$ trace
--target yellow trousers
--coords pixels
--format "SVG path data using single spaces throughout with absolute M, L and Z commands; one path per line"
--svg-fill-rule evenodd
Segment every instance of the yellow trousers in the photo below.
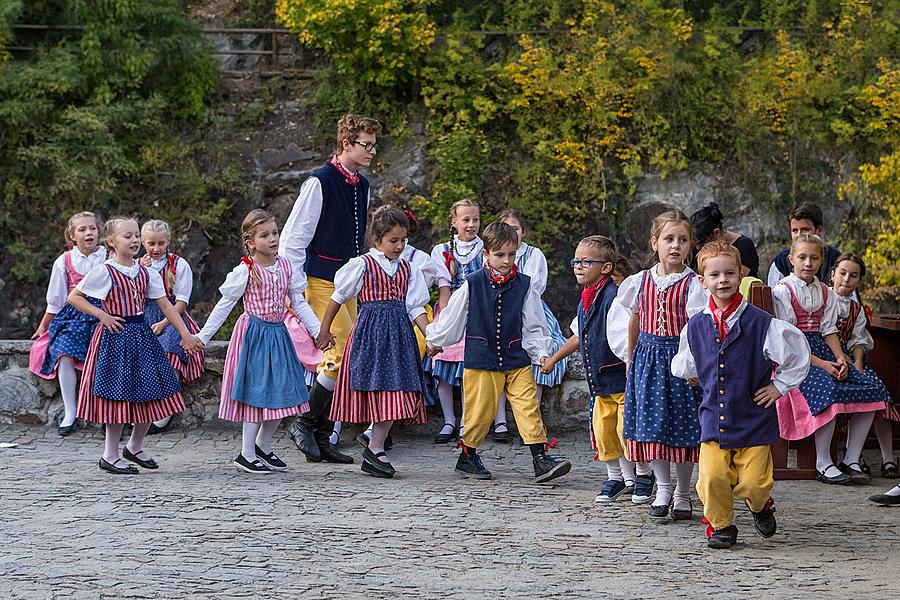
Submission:
M 426 345 L 426 338 L 415 324 L 411 324 L 416 335 L 420 359 L 423 359 L 425 355 Z M 425 309 L 429 324 L 433 322 L 433 311 L 430 305 L 425 304 L 424 310 Z
M 732 523 L 734 512 L 734 497 L 745 500 L 752 511 L 758 512 L 764 508 L 774 484 L 772 455 L 769 446 L 757 446 L 734 449 L 722 449 L 716 441 L 701 443 L 699 462 L 699 478 L 696 488 L 704 508 L 704 515 L 715 529 L 721 529 Z
M 508 402 L 515 418 L 519 434 L 526 444 L 545 443 L 547 439 L 536 396 L 536 386 L 531 365 L 522 368 L 506 371 L 491 371 L 465 368 L 463 373 L 464 429 L 462 440 L 465 445 L 477 449 L 486 437 L 497 413 L 499 397 L 505 388 Z
M 623 436 L 624 393 L 616 393 L 607 395 L 599 395 L 595 397 L 592 410 L 592 434 L 597 451 L 597 459 L 603 461 L 609 461 L 618 459 L 622 457 L 625 444 Z
M 336 380 L 349 334 L 357 315 L 356 299 L 352 299 L 341 307 L 332 324 L 331 330 L 335 337 L 335 346 L 324 353 L 323 360 L 317 371 L 332 379 Z M 308 286 L 305 293 L 306 300 L 310 305 L 317 317 L 322 320 L 331 297 L 335 289 L 333 282 L 313 277 L 308 277 Z

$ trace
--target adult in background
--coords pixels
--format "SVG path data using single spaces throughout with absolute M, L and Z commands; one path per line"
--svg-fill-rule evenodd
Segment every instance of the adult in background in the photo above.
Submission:
M 745 276 L 759 278 L 758 270 L 760 261 L 754 242 L 745 235 L 726 230 L 723 225 L 723 216 L 717 203 L 711 202 L 691 215 L 690 219 L 694 232 L 697 250 L 708 242 L 713 241 L 724 241 L 738 249 L 743 266 L 750 270 Z
M 368 167 L 376 153 L 376 135 L 382 131 L 378 120 L 354 114 L 346 114 L 337 121 L 336 153 L 304 182 L 282 232 L 279 253 L 291 262 L 294 280 L 305 289 L 305 297 L 318 318 L 322 320 L 334 289 L 334 274 L 351 259 L 366 253 L 367 210 L 370 198 L 369 181 L 357 171 L 362 167 Z M 309 397 L 310 411 L 297 417 L 290 427 L 291 437 L 310 462 L 353 463 L 353 457 L 340 453 L 329 440 L 334 425 L 329 419 L 333 395 L 344 348 L 357 313 L 355 300 L 351 300 L 342 306 L 331 327 L 335 345 L 325 352 Z

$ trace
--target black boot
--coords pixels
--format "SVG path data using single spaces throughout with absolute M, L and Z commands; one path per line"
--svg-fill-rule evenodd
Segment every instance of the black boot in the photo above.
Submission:
M 333 393 L 316 381 L 310 392 L 309 397 L 310 411 L 295 418 L 289 429 L 289 433 L 298 449 L 305 454 L 308 462 L 321 462 L 322 458 L 319 446 L 316 440 L 317 425 L 320 421 L 325 410 L 330 410 L 331 400 Z

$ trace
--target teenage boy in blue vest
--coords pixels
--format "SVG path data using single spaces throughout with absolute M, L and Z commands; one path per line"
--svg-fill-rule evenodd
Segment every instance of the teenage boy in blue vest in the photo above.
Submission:
M 572 468 L 570 462 L 545 454 L 546 435 L 537 400 L 537 390 L 531 366 L 532 360 L 543 364 L 549 353 L 551 341 L 539 293 L 534 289 L 528 276 L 517 272 L 515 255 L 520 242 L 516 230 L 508 224 L 498 221 L 487 226 L 482 234 L 484 268 L 469 275 L 463 285 L 454 292 L 446 307 L 425 332 L 430 356 L 439 355 L 442 347 L 454 344 L 466 335 L 463 378 L 465 427 L 459 444 L 461 451 L 456 467 L 457 474 L 484 479 L 492 478 L 476 451 L 489 432 L 497 412 L 499 397 L 505 391 L 521 437 L 531 451 L 536 482 L 543 483 L 564 475 Z
M 803 202 L 794 208 L 789 216 L 788 221 L 792 240 L 796 240 L 801 234 L 813 234 L 823 237 L 824 229 L 824 219 L 822 209 L 813 202 Z M 793 268 L 789 261 L 790 249 L 784 249 L 774 258 L 767 276 L 767 284 L 773 289 L 779 281 L 793 272 Z M 827 285 L 831 286 L 831 274 L 840 251 L 832 246 L 826 246 L 822 265 L 817 274 L 818 279 Z
M 699 410 L 701 441 L 697 490 L 703 505 L 709 548 L 726 549 L 736 543 L 738 530 L 733 523 L 734 496 L 745 501 L 751 512 L 757 532 L 766 539 L 777 533 L 773 499 L 769 496 L 774 483 L 770 445 L 780 439 L 775 401 L 800 384 L 809 371 L 810 351 L 805 336 L 795 327 L 747 303 L 738 291 L 741 275 L 741 264 L 738 250 L 726 242 L 716 241 L 705 245 L 698 254 L 698 279 L 711 295 L 704 311 L 691 317 L 681 334 L 678 353 L 671 364 L 672 374 L 693 382 L 698 380 L 703 393 Z
M 619 256 L 614 243 L 608 237 L 593 235 L 582 239 L 576 248 L 574 258 L 571 262 L 576 279 L 582 290 L 576 316 L 570 326 L 573 336 L 551 357 L 544 363 L 542 370 L 549 372 L 558 361 L 580 350 L 591 398 L 590 413 L 591 444 L 596 453 L 597 460 L 604 462 L 607 470 L 607 478 L 595 499 L 597 503 L 609 503 L 626 493 L 632 493 L 632 500 L 638 503 L 650 500 L 653 484 L 652 471 L 646 463 L 636 479 L 635 465 L 624 456 L 623 417 L 626 365 L 611 349 L 618 343 L 624 352 L 628 338 L 610 339 L 607 319 L 630 319 L 629 315 L 620 304 L 614 302 L 619 289 L 612 277 Z
M 376 120 L 348 113 L 337 122 L 337 148 L 335 154 L 303 183 L 293 208 L 282 230 L 279 253 L 290 261 L 294 286 L 304 288 L 307 301 L 321 321 L 334 289 L 334 274 L 352 258 L 367 252 L 365 241 L 370 190 L 368 180 L 358 172 L 361 167 L 368 167 L 375 155 L 381 126 Z M 295 443 L 311 462 L 353 463 L 353 458 L 340 452 L 329 440 L 334 424 L 328 417 L 343 350 L 356 315 L 356 302 L 352 300 L 342 306 L 332 325 L 333 345 L 325 353 L 309 398 L 310 411 L 296 418 L 289 429 Z

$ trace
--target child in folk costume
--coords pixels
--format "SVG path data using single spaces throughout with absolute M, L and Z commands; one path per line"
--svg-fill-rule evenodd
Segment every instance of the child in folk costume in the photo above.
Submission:
M 99 225 L 94 214 L 90 212 L 81 212 L 69 218 L 65 231 L 65 239 L 72 247 L 53 262 L 47 294 L 47 309 L 32 339 L 36 340 L 30 351 L 29 369 L 38 376 L 48 380 L 58 376 L 64 411 L 57 429 L 59 435 L 65 437 L 75 429 L 77 405 L 77 380 L 76 369 L 81 370 L 97 320 L 94 316 L 84 313 L 67 303 L 68 296 L 80 281 L 96 266 L 103 264 L 106 258 L 106 250 L 100 243 Z M 94 299 L 88 299 L 96 307 L 100 308 L 100 302 Z
M 478 236 L 480 225 L 480 207 L 470 199 L 464 199 L 454 203 L 449 210 L 450 232 L 451 236 L 448 242 L 434 246 L 431 255 L 435 262 L 445 265 L 450 278 L 446 283 L 439 278 L 438 287 L 449 285 L 452 291 L 459 289 L 470 274 L 478 272 L 482 269 L 482 260 L 483 242 Z M 425 367 L 438 382 L 438 394 L 444 418 L 444 425 L 435 438 L 435 443 L 447 443 L 456 436 L 462 426 L 461 421 L 458 429 L 454 407 L 453 388 L 462 384 L 465 337 L 444 349 L 440 358 L 425 359 Z
M 771 445 L 779 440 L 778 420 L 774 406 L 777 399 L 801 383 L 809 370 L 809 349 L 803 334 L 796 328 L 749 304 L 739 292 L 742 268 L 738 249 L 722 240 L 706 243 L 698 254 L 698 279 L 711 295 L 704 311 L 691 317 L 680 335 L 679 350 L 671 365 L 672 375 L 699 383 L 703 393 L 699 411 L 701 438 L 697 490 L 703 504 L 709 548 L 726 549 L 736 543 L 738 530 L 733 523 L 735 497 L 745 501 L 751 512 L 757 532 L 765 539 L 775 534 L 777 526 L 770 492 L 774 484 Z
M 272 450 L 272 437 L 282 419 L 308 410 L 307 373 L 300 361 L 284 321 L 287 314 L 286 297 L 290 297 L 293 308 L 310 333 L 317 335 L 321 325 L 303 296 L 302 289 L 293 288 L 290 262 L 278 255 L 279 233 L 275 219 L 264 210 L 254 209 L 244 219 L 241 226 L 242 241 L 246 254 L 228 276 L 219 290 L 222 295 L 197 338 L 205 346 L 225 321 L 237 302 L 242 299 L 244 311 L 235 324 L 227 352 L 222 382 L 219 419 L 243 423 L 241 452 L 232 463 L 249 474 L 266 474 L 287 469 L 287 465 Z
M 454 345 L 465 336 L 466 341 L 463 379 L 466 426 L 460 442 L 461 452 L 455 469 L 459 474 L 484 479 L 492 478 L 476 451 L 487 435 L 496 413 L 500 395 L 505 390 L 521 436 L 531 450 L 536 483 L 543 483 L 566 474 L 571 468 L 570 462 L 545 454 L 546 434 L 536 397 L 536 387 L 531 366 L 533 361 L 543 364 L 547 357 L 550 343 L 542 303 L 528 276 L 517 273 L 515 257 L 519 242 L 518 235 L 512 227 L 502 222 L 494 222 L 484 232 L 484 269 L 469 275 L 464 283 L 453 293 L 447 307 L 427 329 L 427 340 L 432 356 L 440 353 L 441 347 Z
M 850 253 L 843 253 L 837 259 L 831 273 L 833 285 L 831 289 L 837 302 L 837 331 L 845 360 L 874 385 L 883 387 L 883 383 L 872 367 L 866 364 L 864 356 L 874 348 L 874 341 L 866 328 L 867 316 L 861 303 L 854 299 L 859 284 L 866 272 L 865 264 L 860 256 Z M 888 478 L 896 478 L 898 474 L 897 464 L 893 456 L 892 422 L 900 420 L 900 413 L 890 397 L 885 411 L 874 412 L 874 427 L 882 455 L 881 476 Z M 859 473 L 868 476 L 858 464 L 848 463 L 846 457 L 844 462 L 837 467 L 859 482 L 867 481 Z M 865 436 L 867 432 L 863 433 L 861 424 L 848 428 L 847 448 L 856 448 L 861 442 L 853 436 Z M 868 418 L 866 413 L 856 413 L 850 417 L 852 426 L 857 418 L 863 424 Z M 848 467 L 858 473 L 847 472 Z
M 408 210 L 403 210 L 410 224 L 405 245 L 400 257 L 422 272 L 426 286 L 430 291 L 434 286 L 438 286 L 438 297 L 437 310 L 442 310 L 446 305 L 451 295 L 450 284 L 450 276 L 445 264 L 436 262 L 431 256 L 410 244 L 408 239 L 416 234 L 418 223 L 413 213 Z M 414 327 L 419 353 L 430 364 L 430 358 L 425 357 L 426 344 L 424 332 Z M 426 407 L 439 402 L 434 392 L 429 391 L 429 382 L 430 373 L 425 373 L 426 383 L 425 397 Z M 366 431 L 358 435 L 356 441 L 367 448 L 374 424 L 370 424 Z M 424 306 L 429 323 L 433 321 L 433 313 L 430 304 Z M 393 443 L 389 433 L 385 442 L 385 449 L 389 451 Z M 332 443 L 338 442 L 333 438 Z
M 157 469 L 159 464 L 143 450 L 143 442 L 152 422 L 165 418 L 184 409 L 178 376 L 169 362 L 161 345 L 144 318 L 143 312 L 147 298 L 155 300 L 163 314 L 173 323 L 180 334 L 185 350 L 194 351 L 196 343 L 168 300 L 159 274 L 140 265 L 135 259 L 140 247 L 140 235 L 137 222 L 129 218 L 113 218 L 105 224 L 106 243 L 115 255 L 104 264 L 94 267 L 69 295 L 68 301 L 75 308 L 93 316 L 100 321 L 95 330 L 85 361 L 85 368 L 79 392 L 78 417 L 92 422 L 105 424 L 105 448 L 98 467 L 114 474 L 137 474 L 139 469 L 124 462 L 119 455 L 119 439 L 126 423 L 134 423 L 132 434 L 122 453 L 125 459 L 147 469 Z M 102 301 L 102 309 L 89 302 L 88 297 Z
M 167 298 L 181 316 L 185 326 L 192 335 L 198 333 L 201 327 L 186 313 L 192 290 L 193 280 L 191 267 L 184 258 L 168 251 L 171 238 L 171 227 L 163 220 L 151 220 L 145 222 L 141 229 L 141 239 L 146 253 L 140 260 L 142 266 L 155 270 L 159 273 L 163 282 Z M 173 367 L 179 375 L 182 382 L 194 381 L 204 373 L 205 352 L 201 350 L 189 355 L 179 346 L 180 339 L 177 331 L 161 312 L 155 302 L 149 301 L 145 305 L 144 315 L 153 332 L 157 335 Z M 167 418 L 152 424 L 150 434 L 164 430 L 169 424 L 171 419 Z
M 817 480 L 829 484 L 866 483 L 870 479 L 858 468 L 860 454 L 875 411 L 885 410 L 891 397 L 881 382 L 850 366 L 841 347 L 838 331 L 838 299 L 816 276 L 825 255 L 825 245 L 817 235 L 803 233 L 793 241 L 789 257 L 795 271 L 781 280 L 772 290 L 773 300 L 776 317 L 795 325 L 806 335 L 812 352 L 810 373 L 800 386 L 780 399 L 777 406 L 781 438 L 795 441 L 815 433 Z M 835 427 L 835 417 L 839 414 L 850 414 L 848 447 L 843 463 L 836 468 L 831 457 L 831 442 Z
M 658 491 L 649 511 L 651 518 L 667 518 L 672 503 L 672 517 L 677 520 L 691 518 L 690 481 L 694 465 L 699 457 L 700 429 L 698 418 L 699 390 L 671 374 L 669 365 L 677 350 L 679 336 L 689 317 L 703 309 L 707 299 L 693 271 L 686 266 L 691 246 L 692 232 L 689 220 L 681 211 L 671 210 L 658 215 L 652 223 L 650 243 L 659 261 L 653 267 L 628 277 L 619 288 L 617 300 L 631 315 L 628 324 L 629 335 L 625 358 L 628 363 L 623 431 L 626 442 L 626 454 L 630 460 L 651 463 Z M 673 493 L 670 465 L 676 463 L 677 482 Z
M 385 441 L 393 423 L 400 420 L 416 424 L 426 423 L 423 372 L 411 321 L 423 332 L 428 323 L 424 307 L 430 297 L 421 271 L 400 256 L 403 251 L 410 223 L 403 211 L 393 206 L 382 206 L 373 214 L 369 234 L 374 247 L 363 256 L 350 259 L 335 275 L 335 290 L 325 313 L 317 342 L 321 347 L 332 342 L 331 324 L 341 305 L 356 296 L 358 305 L 358 317 L 351 331 L 345 351 L 345 367 L 339 373 L 330 418 L 344 422 L 373 423 L 372 433 L 363 454 L 362 471 L 375 477 L 390 478 L 396 473 L 385 452 Z
M 516 257 L 517 271 L 531 277 L 532 284 L 540 295 L 546 290 L 548 273 L 546 257 L 540 249 L 525 243 L 527 227 L 521 212 L 515 209 L 506 209 L 498 215 L 499 220 L 512 226 L 518 233 L 520 242 Z M 537 387 L 537 399 L 540 406 L 544 386 L 555 386 L 562 383 L 568 363 L 567 357 L 561 357 L 559 361 L 555 362 L 551 371 L 543 374 L 541 365 L 534 364 L 532 367 Z M 551 353 L 557 352 L 566 342 L 557 319 L 547 304 L 542 302 L 552 342 Z M 506 421 L 506 397 L 502 394 L 493 428 L 493 439 L 498 442 L 508 442 L 510 436 Z
M 596 459 L 604 462 L 607 470 L 607 479 L 594 501 L 600 503 L 611 503 L 630 489 L 634 492 L 635 466 L 624 455 L 625 444 L 622 433 L 625 380 L 625 363 L 615 355 L 610 346 L 616 342 L 608 337 L 607 319 L 628 319 L 630 315 L 614 302 L 618 289 L 611 277 L 617 255 L 614 243 L 604 236 L 594 235 L 581 240 L 575 251 L 575 257 L 571 262 L 577 282 L 583 289 L 576 316 L 570 325 L 573 335 L 559 350 L 544 363 L 542 370 L 549 372 L 560 359 L 580 349 L 591 397 L 590 420 L 591 446 L 596 452 Z

